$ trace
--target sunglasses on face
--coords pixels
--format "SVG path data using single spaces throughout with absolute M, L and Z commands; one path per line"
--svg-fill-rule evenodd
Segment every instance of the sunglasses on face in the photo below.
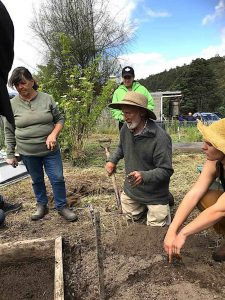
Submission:
M 123 77 L 125 79 L 131 79 L 133 77 L 128 75 Z

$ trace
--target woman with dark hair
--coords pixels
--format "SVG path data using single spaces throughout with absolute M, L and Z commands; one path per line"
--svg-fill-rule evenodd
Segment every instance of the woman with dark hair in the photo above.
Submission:
M 11 100 L 11 104 L 15 121 L 15 127 L 6 121 L 5 124 L 5 136 L 7 148 L 7 163 L 15 167 L 19 164 L 15 156 L 15 146 L 32 179 L 33 188 L 37 201 L 37 211 L 31 217 L 32 220 L 38 220 L 43 218 L 48 212 L 48 201 L 44 177 L 44 169 L 49 179 L 53 190 L 56 210 L 68 221 L 76 221 L 78 216 L 66 206 L 66 194 L 65 183 L 63 175 L 63 169 L 60 151 L 57 139 L 64 125 L 64 118 L 51 96 L 45 93 L 37 91 L 38 86 L 30 72 L 24 67 L 15 68 L 9 80 L 9 85 L 16 88 L 19 94 Z

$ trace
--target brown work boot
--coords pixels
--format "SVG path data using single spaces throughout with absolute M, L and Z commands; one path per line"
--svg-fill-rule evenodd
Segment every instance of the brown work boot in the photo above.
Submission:
M 33 220 L 34 221 L 42 219 L 46 214 L 48 214 L 49 211 L 47 205 L 42 205 L 38 203 L 37 205 L 37 209 L 35 213 L 33 215 L 32 213 L 31 220 Z
M 62 209 L 58 209 L 58 213 L 62 216 L 65 217 L 63 218 L 70 222 L 76 221 L 78 220 L 78 216 L 70 209 L 67 207 L 63 207 Z
M 214 253 L 213 251 L 212 257 L 215 261 L 222 262 L 220 261 L 225 261 L 225 243 L 223 244 L 218 248 L 217 249 Z

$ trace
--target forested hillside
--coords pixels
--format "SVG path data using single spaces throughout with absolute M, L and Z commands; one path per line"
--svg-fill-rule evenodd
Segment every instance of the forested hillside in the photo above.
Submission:
M 153 92 L 160 91 L 177 90 L 181 90 L 184 96 L 181 105 L 181 113 L 187 114 L 189 110 L 193 112 L 200 111 L 219 111 L 225 115 L 225 57 L 216 56 L 207 60 L 200 58 L 192 61 L 191 65 L 186 65 L 165 71 L 155 75 L 151 75 L 145 79 L 141 79 L 140 82 Z

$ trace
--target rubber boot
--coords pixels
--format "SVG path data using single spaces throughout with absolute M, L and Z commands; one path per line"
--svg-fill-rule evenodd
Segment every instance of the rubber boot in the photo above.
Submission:
M 49 211 L 47 205 L 42 205 L 38 203 L 37 205 L 37 209 L 35 213 L 31 216 L 31 220 L 35 221 L 38 220 L 42 219 L 46 214 L 48 214 Z
M 64 216 L 64 219 L 70 222 L 76 221 L 78 220 L 78 216 L 71 210 L 67 207 L 63 207 L 63 208 L 58 210 L 58 212 L 63 218 Z

